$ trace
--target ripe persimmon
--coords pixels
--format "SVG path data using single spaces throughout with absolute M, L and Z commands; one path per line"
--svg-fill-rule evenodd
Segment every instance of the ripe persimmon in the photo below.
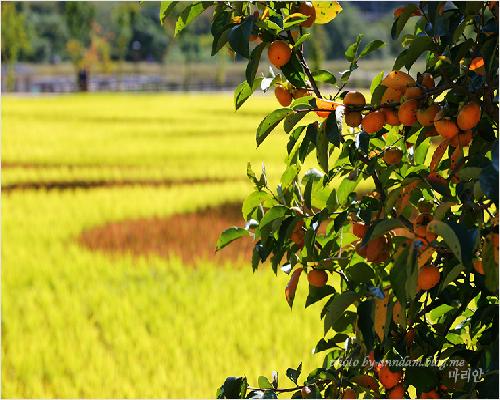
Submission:
M 428 265 L 421 268 L 418 275 L 418 285 L 421 289 L 425 291 L 429 290 L 434 287 L 439 283 L 440 279 L 440 273 L 437 267 L 432 265 Z
M 363 129 L 366 133 L 371 134 L 375 133 L 381 129 L 382 129 L 385 124 L 385 114 L 381 111 L 373 111 L 366 115 L 363 119 L 361 123 Z
M 433 76 L 429 73 L 423 73 L 421 79 L 421 85 L 427 88 L 427 89 L 431 89 L 435 87 L 435 82 Z
M 352 225 L 352 233 L 359 238 L 362 239 L 365 235 L 368 230 L 368 226 L 361 222 L 353 222 Z
M 398 117 L 398 113 L 394 110 L 390 108 L 383 108 L 382 111 L 383 111 L 385 116 L 386 124 L 392 126 L 397 126 L 401 125 L 401 123 Z
M 362 120 L 362 115 L 361 113 L 357 111 L 352 111 L 354 112 L 346 112 L 345 115 L 345 121 L 346 125 L 352 127 L 356 127 L 360 125 Z
M 425 213 L 420 213 L 416 218 L 413 224 L 413 228 L 414 232 L 417 236 L 424 237 L 426 236 L 427 226 L 432 220 L 433 218 L 431 214 Z
M 310 91 L 304 88 L 296 88 L 292 93 L 293 98 L 296 99 L 306 96 L 307 96 L 311 95 Z
M 403 96 L 406 100 L 415 99 L 421 96 L 422 96 L 423 92 L 421 88 L 417 87 L 408 87 L 405 91 L 403 95 Z
M 355 399 L 357 398 L 357 394 L 353 389 L 349 388 L 348 388 L 344 390 L 342 395 L 342 399 Z
M 343 100 L 343 104 L 347 106 L 351 105 L 354 106 L 363 106 L 367 103 L 364 96 L 361 92 L 357 91 L 349 91 L 345 96 Z
M 375 239 L 370 240 L 366 245 L 366 259 L 370 262 L 378 263 L 386 261 L 389 257 L 390 248 L 390 244 L 386 236 L 382 236 Z
M 389 165 L 393 165 L 397 164 L 401 161 L 403 154 L 403 153 L 400 149 L 396 148 L 389 148 L 384 151 L 384 155 L 383 158 L 386 164 Z
M 388 392 L 388 398 L 391 399 L 403 399 L 404 397 L 404 392 L 405 392 L 404 388 L 402 384 L 399 384 L 394 387 Z
M 439 399 L 440 397 L 440 395 L 435 391 L 437 390 L 433 389 L 431 391 L 423 393 L 421 393 L 420 398 L 423 399 Z
M 472 136 L 473 136 L 472 130 L 468 130 L 463 132 L 461 131 L 456 135 L 450 139 L 450 145 L 454 147 L 465 147 L 469 146 L 472 140 Z
M 277 86 L 274 92 L 275 96 L 280 104 L 284 107 L 286 107 L 290 105 L 292 101 L 292 96 L 290 92 L 285 88 L 281 86 Z
M 482 275 L 484 275 L 484 269 L 483 265 L 482 260 L 478 259 L 473 262 L 473 267 L 475 271 Z
M 401 105 L 398 112 L 398 117 L 401 123 L 405 126 L 410 126 L 414 124 L 417 120 L 417 116 L 416 116 L 418 104 L 417 100 L 412 99 L 408 100 Z
M 431 242 L 437 238 L 437 234 L 429 230 L 429 224 L 426 229 L 425 239 L 429 242 Z
M 308 273 L 307 277 L 308 281 L 312 286 L 317 287 L 321 287 L 325 286 L 328 280 L 328 274 L 323 270 L 319 270 L 313 269 Z
M 384 365 L 380 370 L 378 373 L 378 376 L 380 381 L 385 388 L 386 389 L 390 389 L 397 385 L 401 380 L 403 375 L 401 371 L 391 371 L 391 370 L 388 365 Z
M 288 43 L 282 40 L 274 40 L 270 45 L 268 49 L 268 56 L 269 60 L 275 67 L 279 68 L 283 66 L 288 63 L 292 55 L 292 51 Z
M 398 103 L 399 103 L 400 100 L 404 93 L 404 89 L 402 88 L 387 87 L 382 96 L 381 100 L 381 104 Z
M 364 246 L 361 245 L 361 241 L 360 241 L 356 244 L 355 249 L 356 253 L 361 256 L 361 257 L 366 258 L 367 254 L 367 247 L 366 245 Z
M 306 28 L 307 28 L 311 27 L 314 22 L 316 18 L 316 11 L 312 4 L 309 2 L 301 2 L 299 7 L 298 9 L 298 13 L 308 16 L 308 18 L 299 25 Z
M 410 75 L 404 72 L 397 70 L 391 72 L 382 80 L 381 84 L 387 87 L 398 88 L 405 88 L 411 86 L 415 86 L 416 82 Z
M 462 107 L 459 112 L 457 116 L 457 126 L 462 130 L 468 130 L 473 128 L 479 123 L 481 114 L 481 109 L 479 105 L 474 102 L 470 102 Z
M 304 227 L 304 223 L 302 220 L 297 222 L 294 228 L 290 237 L 291 240 L 297 245 L 299 249 L 303 248 L 305 243 L 305 233 L 303 229 Z
M 434 119 L 436 115 L 440 110 L 440 106 L 439 105 L 434 103 L 425 109 L 418 109 L 416 114 L 418 122 L 423 126 L 433 126 L 434 122 Z
M 470 65 L 469 70 L 473 71 L 477 74 L 483 76 L 485 73 L 485 65 L 483 57 L 477 57 L 473 58 Z
M 405 9 L 405 7 L 403 6 L 395 9 L 393 13 L 395 18 L 399 17 L 404 11 Z M 421 11 L 417 9 L 410 15 L 414 16 L 418 16 L 421 15 Z
M 434 121 L 434 126 L 439 135 L 446 139 L 450 139 L 457 135 L 459 131 L 458 127 L 454 121 L 449 118 L 438 119 L 439 112 Z
M 316 99 L 316 108 L 323 110 L 332 110 L 330 111 L 316 111 L 316 113 L 319 117 L 323 118 L 327 118 L 330 114 L 330 113 L 336 109 L 338 104 L 333 101 L 329 100 L 321 99 Z
M 370 389 L 374 391 L 378 391 L 379 387 L 378 383 L 377 383 L 376 379 L 369 375 L 363 374 L 365 375 L 361 375 L 355 376 L 352 380 L 353 382 L 365 388 L 366 388 Z M 370 363 L 375 364 L 374 360 L 374 358 L 372 362 L 369 355 Z

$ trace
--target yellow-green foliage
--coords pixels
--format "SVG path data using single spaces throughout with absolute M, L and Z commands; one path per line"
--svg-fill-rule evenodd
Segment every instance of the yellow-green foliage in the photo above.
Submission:
M 177 259 L 114 257 L 91 252 L 78 246 L 74 239 L 82 230 L 111 221 L 191 211 L 205 205 L 241 199 L 252 189 L 243 182 L 166 188 L 136 187 L 57 191 L 17 191 L 2 195 L 2 392 L 4 397 L 212 397 L 225 377 L 232 374 L 246 374 L 254 386 L 259 374 L 278 370 L 285 386 L 284 371 L 304 360 L 306 371 L 321 363 L 322 357 L 311 356 L 311 345 L 323 334 L 318 310 L 303 310 L 308 281 L 302 276 L 293 313 L 283 299 L 287 276 L 280 272 L 276 279 L 267 266 L 253 275 L 250 266 L 237 268 L 200 262 L 195 269 L 184 265 Z M 268 99 L 256 97 L 238 114 L 233 113 L 230 95 L 174 95 L 170 96 L 93 95 L 44 98 L 3 98 L 3 160 L 10 162 L 93 165 L 91 174 L 110 179 L 129 179 L 134 168 L 99 169 L 99 165 L 128 165 L 144 167 L 146 177 L 172 177 L 177 179 L 207 176 L 244 177 L 247 160 L 265 160 L 270 173 L 280 174 L 284 154 L 277 152 L 279 135 L 256 152 L 254 142 L 255 128 L 264 113 L 275 105 Z M 79 169 L 4 169 L 2 181 L 74 179 L 88 176 Z

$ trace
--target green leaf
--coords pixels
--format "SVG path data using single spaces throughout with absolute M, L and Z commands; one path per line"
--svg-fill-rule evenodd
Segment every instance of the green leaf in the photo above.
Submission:
M 263 78 L 258 78 L 254 80 L 253 86 L 250 86 L 246 80 L 239 84 L 234 91 L 234 95 L 235 109 L 238 110 L 253 93 L 256 89 L 260 87 L 260 84 Z
M 353 291 L 345 291 L 334 296 L 332 300 L 326 307 L 326 313 L 324 323 L 324 333 L 326 334 L 327 332 L 337 320 L 342 317 L 347 308 L 352 304 L 359 298 L 358 294 Z
M 184 9 L 179 17 L 178 17 L 175 28 L 174 35 L 175 36 L 178 34 L 198 17 L 204 11 L 208 8 L 213 5 L 213 2 L 205 1 L 201 1 L 199 2 L 193 3 L 189 5 Z
M 457 278 L 464 269 L 464 266 L 461 264 L 457 264 L 449 271 L 441 281 L 440 283 L 439 292 L 440 292 L 452 282 Z
M 300 47 L 303 43 L 311 37 L 311 33 L 307 32 L 308 33 L 305 33 L 298 38 L 293 47 L 296 48 Z
M 482 192 L 489 198 L 498 206 L 499 196 L 498 184 L 499 178 L 498 140 L 494 144 L 492 151 L 492 159 L 491 163 L 484 168 L 481 173 L 479 178 Z
M 223 46 L 227 43 L 231 29 L 232 25 L 230 25 L 227 29 L 223 31 L 219 34 L 215 35 L 213 40 L 211 56 L 213 56 L 218 53 Z
M 433 220 L 428 224 L 427 228 L 429 231 L 441 236 L 447 245 L 456 257 L 461 264 L 462 262 L 461 248 L 459 240 L 457 236 L 451 227 L 447 224 L 441 221 Z
M 273 387 L 267 377 L 263 376 L 259 376 L 258 381 L 258 385 L 260 389 L 272 389 Z
M 317 159 L 318 163 L 325 173 L 328 173 L 328 157 L 329 159 L 328 147 L 329 143 L 324 124 L 317 130 L 316 147 L 316 151 Z
M 368 350 L 372 349 L 375 338 L 373 317 L 373 306 L 374 300 L 367 300 L 360 303 L 357 309 L 358 316 L 358 320 L 357 324 L 359 329 L 362 333 L 364 342 Z
M 405 375 L 405 383 L 413 386 L 420 392 L 428 392 L 434 388 L 439 382 L 437 377 L 435 373 L 432 368 L 422 367 L 407 367 Z
M 298 122 L 307 115 L 308 111 L 298 111 L 300 112 L 295 112 L 287 116 L 284 121 L 284 129 L 286 133 L 290 133 Z
M 291 57 L 289 62 L 281 68 L 281 71 L 287 80 L 294 86 L 299 88 L 303 88 L 307 87 L 305 79 L 305 74 L 302 65 L 298 59 L 295 53 L 292 53 Z
M 293 164 L 288 166 L 283 174 L 282 173 L 281 182 L 282 186 L 285 188 L 289 187 L 297 176 L 298 172 L 298 166 L 295 164 Z
M 340 146 L 341 140 L 341 131 L 342 123 L 341 119 L 337 119 L 337 116 L 336 112 L 331 112 L 326 119 L 323 124 L 326 134 L 330 143 L 337 147 Z
M 373 94 L 375 90 L 380 84 L 383 79 L 384 75 L 384 71 L 383 70 L 375 76 L 372 81 L 370 87 L 370 92 L 373 96 Z
M 221 388 L 218 392 L 218 398 L 234 399 L 244 399 L 245 397 L 248 386 L 247 379 L 244 377 L 228 377 L 225 381 Z
M 287 207 L 280 205 L 276 205 L 271 208 L 266 212 L 259 225 L 261 229 L 270 223 L 276 220 L 277 219 L 283 218 L 287 213 L 289 209 Z
M 389 278 L 391 283 L 392 288 L 396 296 L 401 303 L 405 304 L 408 297 L 406 291 L 406 283 L 408 275 L 408 259 L 410 252 L 407 245 L 406 248 L 400 253 L 398 257 L 394 259 L 393 266 L 390 272 Z
M 338 202 L 340 205 L 344 205 L 347 200 L 350 193 L 353 192 L 356 187 L 360 181 L 361 179 L 361 174 L 359 174 L 358 178 L 354 180 L 349 179 L 348 177 L 343 180 L 339 186 L 337 190 L 337 196 Z
M 393 69 L 398 70 L 404 66 L 408 69 L 410 69 L 417 59 L 426 51 L 432 50 L 434 47 L 434 43 L 430 37 L 426 36 L 417 36 L 411 43 L 408 49 L 402 52 L 397 58 L 394 65 Z
M 316 82 L 322 82 L 326 83 L 335 84 L 336 83 L 336 79 L 334 75 L 328 71 L 326 70 L 317 70 L 319 71 L 314 71 L 312 74 Z
M 161 1 L 160 6 L 159 19 L 161 24 L 163 25 L 165 18 L 172 12 L 176 5 L 177 5 L 178 1 Z
M 394 22 L 391 31 L 391 36 L 393 40 L 397 39 L 401 32 L 404 28 L 408 20 L 417 9 L 418 9 L 416 4 L 410 4 L 405 7 L 404 11 Z
M 384 46 L 386 46 L 385 45 L 384 41 L 380 40 L 373 40 L 366 45 L 359 55 L 359 59 L 360 58 L 364 57 L 376 50 Z
M 242 213 L 245 219 L 247 220 L 254 209 L 267 200 L 268 200 L 272 197 L 269 193 L 262 191 L 255 191 L 245 198 L 242 205 Z
M 350 267 L 346 270 L 346 274 L 350 281 L 357 283 L 369 283 L 371 279 L 375 279 L 375 274 L 372 268 L 365 263 L 361 262 Z
M 352 62 L 355 60 L 357 51 L 359 47 L 361 40 L 362 39 L 364 35 L 360 33 L 359 35 L 358 33 L 357 39 L 349 46 L 345 52 L 345 57 L 347 61 Z
M 254 18 L 248 18 L 241 23 L 237 25 L 232 28 L 229 37 L 229 43 L 232 49 L 238 54 L 245 58 L 249 58 L 249 38 L 252 32 L 254 23 Z
M 371 103 L 374 105 L 379 105 L 382 97 L 384 93 L 387 88 L 383 85 L 379 85 L 373 90 L 372 94 Z
M 322 287 L 315 287 L 311 285 L 309 287 L 309 292 L 305 305 L 306 308 L 311 305 L 332 294 L 335 293 L 335 290 L 332 286 L 326 285 Z
M 427 138 L 421 143 L 417 146 L 416 147 L 414 155 L 414 161 L 415 165 L 419 165 L 424 164 L 425 161 L 427 156 L 428 151 L 430 144 L 430 138 Z
M 286 375 L 291 381 L 297 385 L 298 383 L 297 384 L 298 379 L 300 376 L 302 368 L 302 364 L 301 362 L 297 368 L 297 369 L 288 368 L 286 371 Z
M 294 15 L 291 15 L 284 20 L 283 29 L 286 30 L 298 25 L 303 22 L 309 18 L 309 16 L 296 13 L 298 14 Z
M 278 109 L 274 111 L 270 114 L 265 117 L 261 122 L 257 130 L 256 140 L 257 142 L 257 147 L 261 144 L 270 133 L 282 120 L 293 112 L 290 108 L 283 108 L 282 109 Z
M 485 284 L 488 289 L 489 290 L 494 293 L 498 293 L 498 283 L 499 277 L 498 264 L 495 260 L 495 254 L 496 250 L 493 242 L 490 235 L 486 239 L 482 256 L 483 266 L 485 274 Z
M 396 218 L 392 218 L 390 219 L 386 219 L 380 220 L 373 225 L 369 230 L 363 239 L 363 244 L 368 242 L 369 240 L 377 238 L 383 235 L 387 232 L 393 229 L 405 227 L 404 223 L 400 219 Z
M 263 50 L 266 46 L 265 41 L 256 46 L 250 55 L 250 59 L 247 66 L 245 73 L 247 81 L 251 87 L 253 86 L 254 80 L 259 66 L 261 55 Z
M 230 227 L 221 233 L 217 241 L 216 248 L 216 252 L 222 249 L 233 241 L 246 236 L 249 236 L 249 232 L 243 228 L 235 227 Z

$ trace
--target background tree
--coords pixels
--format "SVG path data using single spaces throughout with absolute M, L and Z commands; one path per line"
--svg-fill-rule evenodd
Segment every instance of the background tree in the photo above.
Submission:
M 116 27 L 117 27 L 114 35 L 114 39 L 116 44 L 116 50 L 118 57 L 118 69 L 120 76 L 120 80 L 123 72 L 123 63 L 124 63 L 128 52 L 131 39 L 133 35 L 133 19 L 135 14 L 139 12 L 139 6 L 134 3 L 123 3 L 112 9 L 112 19 Z
M 76 70 L 78 88 L 82 91 L 88 91 L 88 79 L 89 75 L 88 66 L 85 62 L 86 55 L 85 54 L 90 44 L 91 40 L 92 24 L 94 20 L 95 13 L 95 9 L 93 4 L 89 2 L 76 2 L 66 2 L 64 6 L 64 16 L 69 35 L 69 39 L 66 46 L 67 51 Z
M 6 62 L 7 68 L 7 88 L 11 91 L 15 85 L 15 66 L 22 52 L 28 53 L 31 49 L 31 46 L 29 38 L 27 34 L 26 20 L 25 15 L 18 11 L 15 3 L 10 3 L 8 2 L 3 4 L 1 13 L 2 19 L 2 26 L 1 31 L 2 41 L 2 59 Z

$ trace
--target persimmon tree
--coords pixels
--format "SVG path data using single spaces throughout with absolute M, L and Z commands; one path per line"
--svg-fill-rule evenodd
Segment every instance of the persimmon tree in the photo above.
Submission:
M 262 266 L 291 276 L 283 297 L 292 308 L 296 291 L 307 291 L 306 307 L 321 301 L 324 332 L 313 351 L 326 353 L 322 365 L 305 375 L 300 365 L 285 372 L 291 383 L 280 385 L 277 373 L 259 377 L 255 387 L 250 387 L 246 377 L 228 377 L 217 392 L 217 398 L 275 398 L 281 393 L 293 398 L 417 397 L 426 398 L 455 397 L 498 397 L 498 6 L 496 2 L 421 2 L 396 9 L 390 35 L 396 40 L 410 20 L 414 31 L 401 37 L 402 50 L 396 58 L 392 70 L 374 75 L 369 92 L 347 91 L 351 74 L 357 69 L 361 59 L 384 45 L 380 39 L 363 44 L 361 33 L 345 51 L 346 70 L 338 74 L 309 68 L 303 49 L 313 24 L 332 23 L 342 7 L 336 2 L 199 2 L 180 5 L 175 2 L 162 2 L 160 19 L 176 17 L 176 35 L 207 8 L 212 7 L 212 55 L 226 47 L 248 61 L 244 80 L 233 92 L 236 110 L 256 91 L 274 92 L 280 107 L 268 114 L 257 127 L 256 142 L 260 146 L 280 125 L 288 138 L 286 165 L 277 188 L 270 187 L 264 168 L 259 177 L 248 164 L 247 174 L 255 189 L 241 205 L 246 227 L 230 227 L 219 236 L 218 251 L 240 237 L 250 236 L 256 241 L 251 262 L 253 271 Z M 269 75 L 257 75 L 258 66 L 272 64 Z M 318 167 L 304 170 L 305 161 L 315 161 Z

